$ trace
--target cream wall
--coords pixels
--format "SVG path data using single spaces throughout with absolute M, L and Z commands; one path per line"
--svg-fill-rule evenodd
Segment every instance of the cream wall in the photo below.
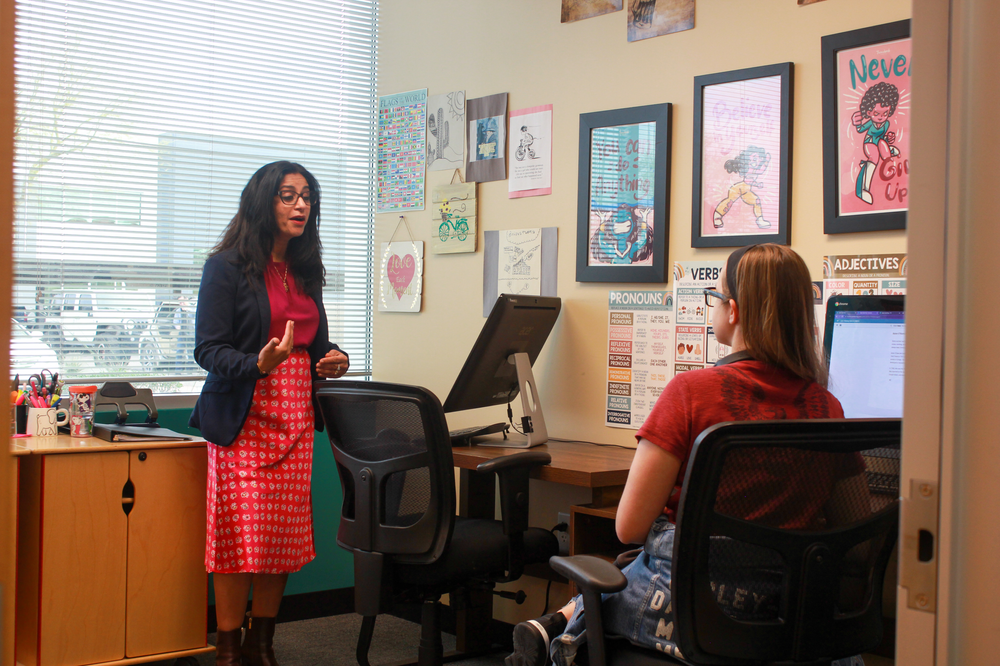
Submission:
M 607 293 L 622 284 L 575 283 L 579 114 L 588 112 L 667 102 L 673 103 L 668 261 L 722 259 L 730 250 L 693 250 L 690 245 L 694 76 L 789 61 L 795 62 L 791 242 L 820 280 L 823 255 L 906 251 L 905 231 L 824 236 L 822 226 L 821 36 L 910 17 L 909 0 L 829 0 L 800 8 L 794 0 L 697 0 L 696 29 L 628 44 L 625 11 L 568 24 L 560 24 L 560 0 L 381 0 L 378 93 L 384 95 L 426 87 L 431 95 L 464 88 L 470 98 L 508 91 L 508 110 L 552 103 L 554 107 L 552 195 L 508 200 L 506 180 L 478 185 L 479 226 L 488 230 L 548 226 L 559 227 L 558 295 L 564 300 L 561 317 L 534 367 L 550 435 L 633 446 L 634 431 L 604 427 Z M 444 399 L 482 325 L 482 234 L 476 254 L 432 255 L 430 212 L 425 210 L 405 215 L 416 239 L 425 241 L 424 295 L 421 314 L 374 313 L 374 378 L 423 385 Z M 450 415 L 452 427 L 502 420 L 502 407 Z M 376 247 L 393 233 L 398 215 L 378 215 L 375 226 Z M 449 172 L 429 172 L 426 189 L 451 180 Z
M 803 256 L 816 279 L 821 279 L 821 258 L 828 254 L 906 252 L 905 231 L 824 236 L 822 219 L 821 36 L 911 17 L 909 0 L 829 0 L 801 8 L 792 0 L 697 0 L 696 29 L 628 44 L 625 11 L 568 24 L 560 24 L 560 0 L 381 0 L 378 91 L 381 96 L 425 87 L 431 95 L 464 88 L 469 99 L 507 91 L 508 110 L 554 104 L 552 195 L 509 200 L 506 180 L 478 185 L 479 225 L 490 230 L 548 226 L 559 227 L 558 295 L 564 300 L 561 316 L 534 368 L 550 436 L 634 446 L 634 432 L 604 426 L 608 290 L 624 285 L 575 282 L 579 117 L 581 113 L 667 102 L 673 103 L 668 261 L 723 259 L 730 250 L 695 250 L 690 247 L 694 76 L 790 61 L 794 64 L 791 246 Z M 431 255 L 431 214 L 425 210 L 405 215 L 415 238 L 425 242 L 423 306 L 420 314 L 373 313 L 374 379 L 425 386 L 444 399 L 482 325 L 482 231 L 476 254 Z M 590 501 L 581 490 L 534 481 L 532 488 L 532 523 L 550 528 L 570 505 Z M 497 598 L 494 617 L 511 623 L 540 614 L 545 585 L 525 579 L 507 587 L 526 589 L 530 600 L 521 608 Z M 451 427 L 495 422 L 505 417 L 502 407 L 448 415 Z M 375 222 L 376 249 L 393 234 L 399 215 L 378 215 Z M 450 172 L 429 172 L 426 189 L 450 181 Z M 553 608 L 567 597 L 565 586 L 552 586 Z

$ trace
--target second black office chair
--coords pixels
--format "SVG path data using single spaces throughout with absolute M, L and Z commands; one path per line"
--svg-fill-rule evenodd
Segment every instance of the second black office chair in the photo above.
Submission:
M 873 649 L 882 640 L 882 582 L 898 528 L 899 497 L 900 419 L 818 420 L 725 423 L 708 428 L 696 439 L 682 488 L 672 562 L 672 615 L 662 615 L 656 637 L 674 641 L 688 663 L 736 666 L 778 663 L 816 666 Z M 584 595 L 590 666 L 662 666 L 681 663 L 659 652 L 635 646 L 623 639 L 603 636 L 600 594 L 624 589 L 627 580 L 610 562 L 579 556 L 552 559 L 553 568 L 577 583 Z M 783 528 L 810 505 L 826 508 L 822 522 L 798 529 Z M 832 488 L 818 481 L 832 467 L 845 477 Z
M 337 544 L 353 553 L 355 569 L 355 611 L 364 617 L 356 655 L 360 665 L 365 666 L 377 614 L 388 611 L 395 602 L 422 602 L 422 637 L 419 650 L 419 665 L 428 666 L 442 662 L 438 601 L 441 595 L 467 586 L 491 588 L 494 584 L 519 578 L 525 564 L 544 562 L 559 551 L 557 541 L 548 530 L 528 527 L 528 476 L 531 468 L 551 462 L 548 453 L 529 451 L 501 457 L 480 465 L 477 471 L 500 476 L 502 521 L 456 518 L 455 513 L 455 480 L 450 438 L 443 410 L 436 396 L 423 388 L 376 382 L 317 382 L 314 387 L 330 437 L 341 481 L 344 499 Z

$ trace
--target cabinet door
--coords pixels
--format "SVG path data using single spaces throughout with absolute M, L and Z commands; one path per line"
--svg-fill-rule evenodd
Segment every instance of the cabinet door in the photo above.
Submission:
M 42 464 L 39 626 L 39 666 L 66 666 L 115 660 L 124 657 L 126 572 L 127 517 L 122 508 L 122 491 L 128 479 L 128 453 L 123 452 L 46 455 Z
M 207 460 L 204 448 L 177 448 L 130 452 L 130 477 L 134 486 L 134 505 L 129 515 L 126 657 L 136 657 L 198 647 L 206 645 L 207 574 L 204 566 L 206 518 L 206 478 Z

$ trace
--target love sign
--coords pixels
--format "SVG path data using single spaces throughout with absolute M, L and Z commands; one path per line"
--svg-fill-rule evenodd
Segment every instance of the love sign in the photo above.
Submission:
M 380 311 L 411 312 L 419 312 L 421 304 L 423 255 L 423 241 L 406 241 L 382 243 L 381 261 L 382 265 L 378 307 Z

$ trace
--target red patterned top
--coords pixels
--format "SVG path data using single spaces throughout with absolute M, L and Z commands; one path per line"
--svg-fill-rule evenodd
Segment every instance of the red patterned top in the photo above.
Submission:
M 293 320 L 295 325 L 293 347 L 308 347 L 314 341 L 319 325 L 319 311 L 313 298 L 298 288 L 291 271 L 286 272 L 286 263 L 269 261 L 265 274 L 265 282 L 269 299 L 271 314 L 271 321 L 269 331 L 269 338 L 283 339 L 287 320 Z M 285 279 L 287 279 L 288 292 L 285 291 Z

